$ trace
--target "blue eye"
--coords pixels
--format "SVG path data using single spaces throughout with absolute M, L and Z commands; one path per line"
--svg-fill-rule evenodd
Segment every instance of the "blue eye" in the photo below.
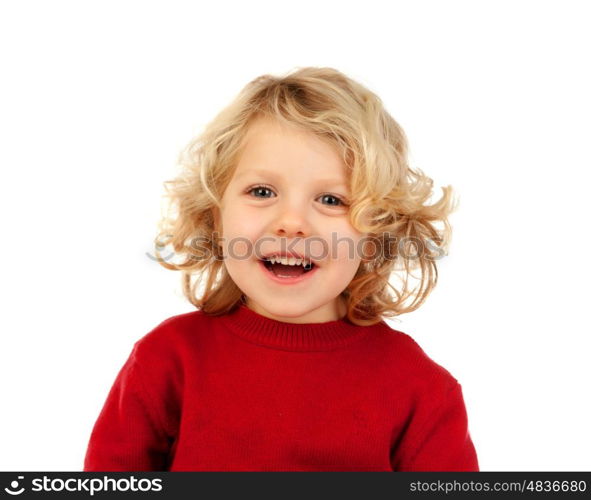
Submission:
M 324 194 L 319 197 L 322 198 L 326 198 L 331 199 L 336 201 L 330 202 L 326 205 L 331 206 L 337 206 L 335 207 L 343 206 L 347 206 L 344 200 L 337 196 L 330 194 Z M 263 194 L 266 192 L 274 193 L 273 192 L 270 187 L 263 185 L 257 185 L 247 190 L 248 195 L 249 194 L 254 192 L 259 194 Z M 256 198 L 268 198 L 271 196 L 259 196 L 256 194 L 252 195 Z
M 246 192 L 250 193 L 254 191 L 258 192 L 258 193 L 266 191 L 272 192 L 269 187 L 264 186 L 260 185 L 262 186 L 256 186 L 252 188 L 251 188 Z M 266 196 L 263 196 L 263 198 L 266 198 Z M 260 196 L 256 196 L 254 197 L 258 197 Z
M 336 205 L 332 203 L 329 203 L 329 205 L 335 206 L 339 206 L 344 205 L 344 201 L 339 198 L 333 195 L 327 194 L 320 196 L 323 198 L 327 198 L 336 200 Z

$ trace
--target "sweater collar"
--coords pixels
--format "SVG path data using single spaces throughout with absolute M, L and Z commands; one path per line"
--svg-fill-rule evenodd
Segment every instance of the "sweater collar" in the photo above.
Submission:
M 233 311 L 221 317 L 225 326 L 235 334 L 251 342 L 275 349 L 291 351 L 327 351 L 344 347 L 366 335 L 373 327 L 353 325 L 346 317 L 337 320 L 321 323 L 288 323 L 269 318 L 258 313 L 240 303 Z

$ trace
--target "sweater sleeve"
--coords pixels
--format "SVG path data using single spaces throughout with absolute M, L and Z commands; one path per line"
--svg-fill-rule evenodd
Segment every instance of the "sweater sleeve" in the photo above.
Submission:
M 147 471 L 166 470 L 171 443 L 164 429 L 158 408 L 153 404 L 154 398 L 149 395 L 143 369 L 136 356 L 137 343 L 131 354 L 119 372 L 93 428 L 84 460 L 84 471 Z
M 404 471 L 435 471 L 439 472 L 456 471 L 479 471 L 477 455 L 468 428 L 468 419 L 460 383 L 455 382 L 439 401 L 432 405 L 425 405 L 423 409 L 417 412 L 417 418 L 413 419 L 406 430 L 402 445 L 393 456 L 392 461 L 393 470 Z

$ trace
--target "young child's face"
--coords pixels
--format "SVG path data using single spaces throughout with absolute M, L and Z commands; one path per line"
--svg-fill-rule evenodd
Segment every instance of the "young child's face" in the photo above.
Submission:
M 281 321 L 296 323 L 324 322 L 340 319 L 345 313 L 344 303 L 339 296 L 353 278 L 360 264 L 360 241 L 364 235 L 353 228 L 348 219 L 348 208 L 337 200 L 348 201 L 349 195 L 346 168 L 335 147 L 309 132 L 300 130 L 266 119 L 259 119 L 250 125 L 238 164 L 223 196 L 221 214 L 215 213 L 216 224 L 221 241 L 225 265 L 230 276 L 246 296 L 247 305 L 260 314 Z M 291 250 L 300 255 L 312 258 L 317 264 L 309 274 L 292 283 L 282 282 L 274 278 L 259 259 L 269 253 Z

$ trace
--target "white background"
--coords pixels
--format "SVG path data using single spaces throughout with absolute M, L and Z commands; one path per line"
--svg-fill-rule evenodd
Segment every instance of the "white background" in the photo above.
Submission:
M 412 336 L 433 359 L 448 369 L 462 383 L 472 435 L 483 471 L 591 471 L 589 268 L 590 93 L 588 1 L 449 1 L 147 2 L 5 1 L 0 6 L 1 79 L 0 110 L 2 316 L 0 344 L 0 470 L 81 470 L 88 438 L 113 381 L 136 341 L 169 316 L 195 310 L 182 296 L 179 275 L 150 261 L 165 181 L 173 176 L 178 152 L 250 79 L 265 73 L 281 74 L 298 66 L 332 66 L 376 92 L 409 136 L 411 166 L 422 168 L 440 186 L 452 184 L 460 198 L 460 210 L 452 216 L 454 235 L 449 257 L 440 261 L 440 283 L 422 308 L 389 323 Z

